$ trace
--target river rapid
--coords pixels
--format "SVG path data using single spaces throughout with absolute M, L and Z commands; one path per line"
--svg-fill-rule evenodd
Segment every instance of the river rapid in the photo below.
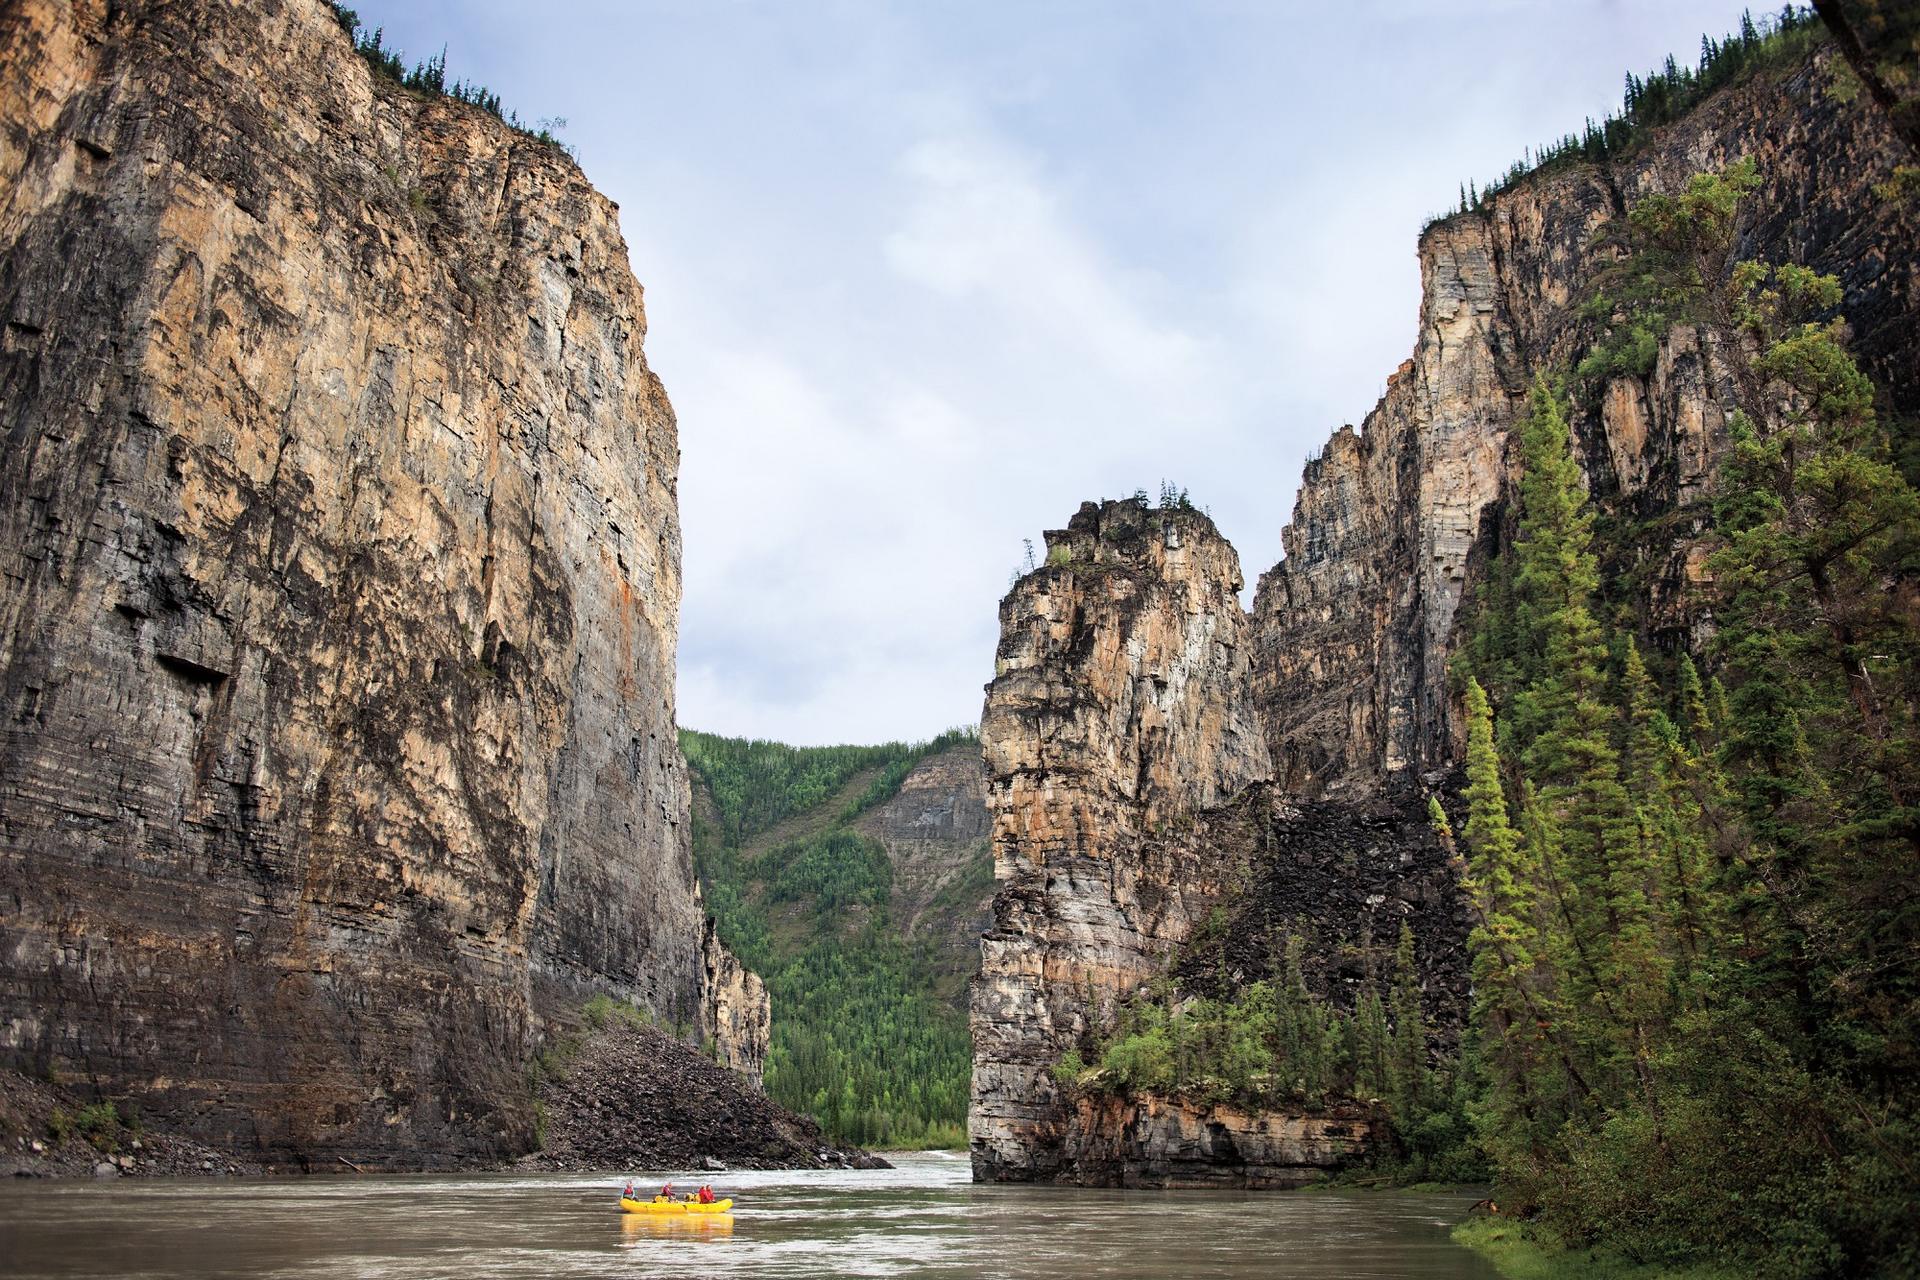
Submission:
M 12 1277 L 545 1277 L 584 1276 L 657 1277 L 1215 1277 L 1490 1280 L 1493 1270 L 1447 1237 L 1475 1197 L 1453 1193 L 1329 1192 L 1272 1193 L 1117 1191 L 972 1185 L 964 1154 L 900 1154 L 895 1170 L 649 1174 L 644 1183 L 709 1181 L 736 1201 L 734 1214 L 709 1221 L 623 1217 L 615 1204 L 621 1179 L 607 1176 L 497 1174 L 92 1182 L 18 1182 L 0 1188 L 0 1275 Z

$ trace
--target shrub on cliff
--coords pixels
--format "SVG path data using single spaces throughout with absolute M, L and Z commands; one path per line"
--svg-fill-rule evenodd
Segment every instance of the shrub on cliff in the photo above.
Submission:
M 54 1107 L 48 1119 L 48 1135 L 57 1143 L 73 1136 L 80 1137 L 98 1150 L 109 1153 L 117 1151 L 122 1133 L 130 1130 L 114 1103 L 103 1101 L 81 1107 L 72 1113 L 61 1107 Z

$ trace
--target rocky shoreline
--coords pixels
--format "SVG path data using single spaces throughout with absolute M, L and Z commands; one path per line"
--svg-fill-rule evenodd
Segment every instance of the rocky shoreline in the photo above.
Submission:
M 261 1164 L 180 1136 L 149 1130 L 134 1117 L 124 1116 L 109 1104 L 87 1104 L 63 1087 L 16 1072 L 0 1072 L 0 1177 L 217 1177 L 256 1175 L 267 1171 Z
M 780 1107 L 737 1073 L 654 1027 L 619 1021 L 580 1034 L 547 1056 L 537 1092 L 543 1146 L 517 1160 L 459 1163 L 458 1169 L 565 1172 L 751 1168 L 889 1168 L 878 1155 L 832 1144 L 813 1120 Z M 105 1102 L 88 1103 L 68 1088 L 17 1072 L 0 1072 L 0 1177 L 84 1178 L 256 1176 L 277 1173 L 339 1174 L 420 1172 L 449 1167 L 444 1160 L 372 1167 L 317 1159 L 303 1167 L 269 1164 L 169 1133 Z

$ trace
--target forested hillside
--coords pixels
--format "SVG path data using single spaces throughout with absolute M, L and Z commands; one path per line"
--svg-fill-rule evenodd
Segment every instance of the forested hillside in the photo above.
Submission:
M 694 775 L 694 852 L 707 901 L 724 939 L 767 983 L 773 1006 L 772 1041 L 763 1078 L 772 1098 L 816 1117 L 832 1137 L 868 1147 L 963 1146 L 970 1059 L 965 1014 L 951 998 L 951 959 L 935 940 L 908 937 L 890 909 L 895 872 L 886 847 L 855 824 L 895 795 L 917 764 L 942 752 L 978 741 L 970 730 L 955 730 L 923 743 L 809 748 L 681 731 L 681 743 Z

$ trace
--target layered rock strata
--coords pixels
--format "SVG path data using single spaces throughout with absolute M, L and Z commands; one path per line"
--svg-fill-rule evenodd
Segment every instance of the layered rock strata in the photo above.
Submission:
M 765 983 L 758 974 L 745 968 L 719 938 L 714 918 L 706 917 L 702 938 L 704 993 L 701 1015 L 702 1035 L 710 1042 L 717 1061 L 759 1086 L 771 1041 L 771 1005 Z
M 1111 1003 L 1171 967 L 1187 990 L 1227 989 L 1271 972 L 1278 936 L 1304 932 L 1309 986 L 1342 1003 L 1408 922 L 1437 1049 L 1458 1032 L 1467 1004 L 1466 911 L 1448 855 L 1427 827 L 1427 798 L 1453 789 L 1461 742 L 1448 671 L 1459 621 L 1495 549 L 1510 539 L 1516 471 L 1508 434 L 1535 375 L 1571 369 L 1602 335 L 1586 303 L 1619 250 L 1595 233 L 1645 194 L 1681 191 L 1692 175 L 1753 156 L 1762 178 L 1738 224 L 1740 256 L 1805 263 L 1840 277 L 1852 345 L 1896 416 L 1920 412 L 1920 210 L 1883 185 L 1911 158 L 1829 49 L 1729 87 L 1610 167 L 1566 165 L 1532 174 L 1474 211 L 1434 223 L 1420 238 L 1422 297 L 1417 345 L 1359 431 L 1344 427 L 1307 468 L 1285 537 L 1286 559 L 1262 577 L 1250 618 L 1240 610 L 1234 554 L 1204 520 L 1127 503 L 1084 507 L 1067 531 L 1048 535 L 1048 565 L 1017 583 L 1001 605 L 1002 641 L 982 729 L 999 890 L 974 997 L 975 1074 L 970 1126 L 976 1178 L 1255 1185 L 1267 1176 L 1242 1142 L 1210 1148 L 1198 1107 L 1176 1099 L 1080 1097 L 1059 1087 L 1050 1068 L 1111 1023 Z M 1651 370 L 1580 388 L 1572 407 L 1590 492 L 1610 516 L 1635 523 L 1642 609 L 1657 631 L 1699 639 L 1704 508 L 1732 401 L 1729 362 L 1705 331 L 1682 325 L 1663 335 Z M 1230 928 L 1203 966 L 1183 946 L 1218 905 Z M 1357 1127 L 1346 1144 L 1311 1148 L 1324 1164 L 1349 1158 L 1367 1139 Z
M 1450 767 L 1461 748 L 1445 675 L 1456 615 L 1489 543 L 1483 536 L 1513 481 L 1508 435 L 1536 373 L 1571 369 L 1599 335 L 1582 306 L 1619 250 L 1595 233 L 1647 193 L 1680 191 L 1692 175 L 1753 157 L 1763 182 L 1746 203 L 1737 251 L 1744 257 L 1799 262 L 1841 277 L 1853 349 L 1897 412 L 1920 412 L 1920 266 L 1916 206 L 1875 191 L 1910 157 L 1876 108 L 1847 88 L 1847 69 L 1830 50 L 1805 63 L 1773 69 L 1717 95 L 1613 166 L 1567 165 L 1533 174 L 1472 212 L 1433 223 L 1420 238 L 1422 294 L 1417 345 L 1359 431 L 1344 427 L 1306 468 L 1284 538 L 1287 558 L 1259 579 L 1253 626 L 1257 695 L 1279 781 L 1300 796 L 1356 797 L 1423 786 L 1421 775 Z M 1724 447 L 1730 370 L 1705 333 L 1681 325 L 1666 335 L 1648 376 L 1623 375 L 1573 401 L 1590 484 L 1597 498 L 1629 514 L 1684 513 L 1656 555 L 1654 616 L 1676 631 L 1694 624 L 1684 591 L 1707 482 Z
M 517 1154 L 533 1141 L 523 1064 L 545 1021 L 589 993 L 608 993 L 710 1034 L 748 1071 L 764 1041 L 764 997 L 706 934 L 686 840 L 688 792 L 671 706 L 680 561 L 674 415 L 642 355 L 645 315 L 615 214 L 566 155 L 474 109 L 373 78 L 320 0 L 182 0 L 167 5 L 25 0 L 0 15 L 0 561 L 0 1049 L 10 1061 L 124 1095 L 173 1128 L 277 1162 L 429 1163 Z
M 1096 1094 L 1076 1097 L 1069 1112 L 1063 1145 L 1077 1154 L 1063 1180 L 1102 1187 L 1211 1188 L 1224 1185 L 1263 1190 L 1295 1188 L 1320 1179 L 1366 1151 L 1376 1125 L 1368 1108 L 1350 1105 L 1313 1113 L 1256 1112 L 1228 1104 L 1204 1104 L 1151 1096 L 1135 1099 Z
M 1062 1053 L 1101 1023 L 1103 1010 L 1163 970 L 1169 951 L 1228 890 L 1233 865 L 1185 841 L 1154 838 L 1192 825 L 1198 812 L 1231 799 L 1271 771 L 1250 695 L 1247 619 L 1236 594 L 1243 584 L 1236 555 L 1205 516 L 1126 501 L 1084 505 L 1066 529 L 1047 533 L 1047 566 L 1021 580 L 1001 605 L 1002 634 L 981 727 L 998 891 L 971 1002 L 974 1066 L 970 1135 L 977 1178 L 1074 1176 L 1075 1149 L 1066 1146 L 1069 1102 L 1051 1072 Z

